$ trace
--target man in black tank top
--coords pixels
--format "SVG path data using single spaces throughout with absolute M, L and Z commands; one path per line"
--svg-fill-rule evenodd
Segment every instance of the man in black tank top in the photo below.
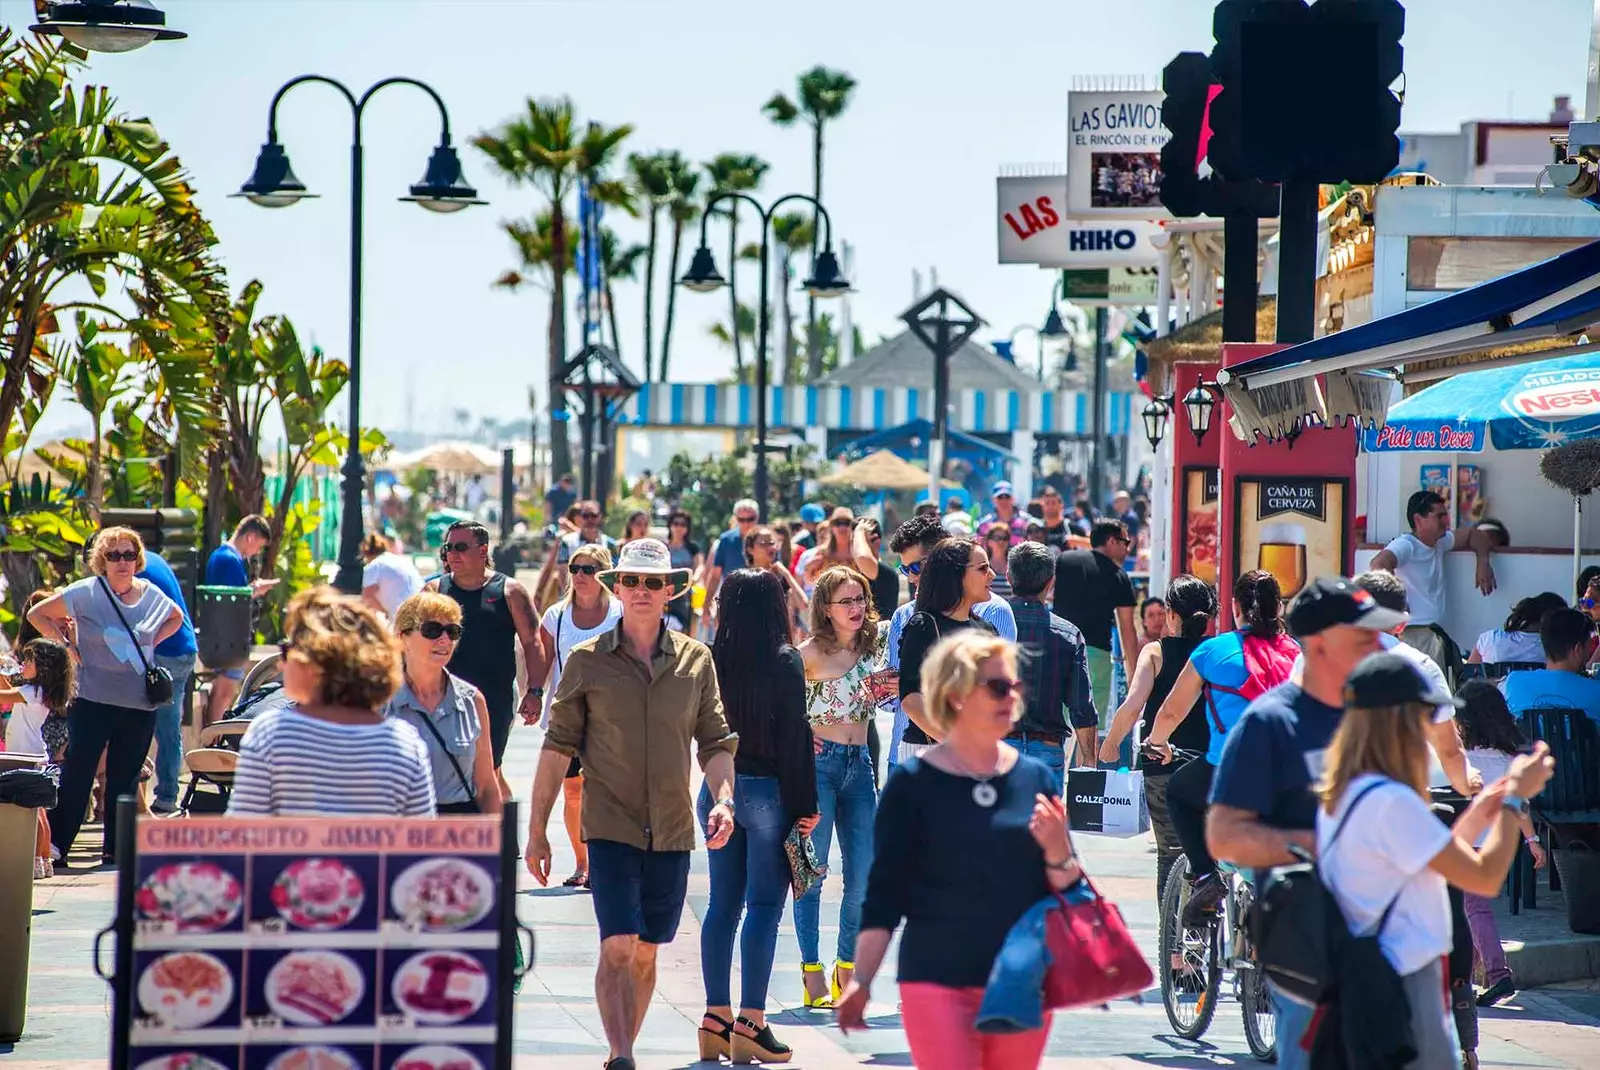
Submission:
M 535 616 L 530 595 L 516 579 L 489 569 L 489 531 L 482 525 L 471 521 L 453 525 L 447 532 L 442 553 L 449 571 L 426 586 L 455 600 L 462 607 L 462 637 L 449 664 L 450 671 L 480 689 L 485 699 L 489 716 L 494 765 L 498 774 L 512 724 L 516 675 L 516 641 L 520 639 L 526 652 L 537 642 Z M 522 697 L 521 710 L 525 720 L 537 719 L 544 689 L 533 687 Z M 501 775 L 501 786 L 509 798 L 509 787 Z

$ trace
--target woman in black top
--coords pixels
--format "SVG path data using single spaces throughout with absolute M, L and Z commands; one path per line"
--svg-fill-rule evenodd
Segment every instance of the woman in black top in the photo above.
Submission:
M 725 716 L 740 740 L 735 760 L 735 830 L 724 848 L 710 852 L 710 891 L 701 936 L 702 973 L 708 1007 L 698 1035 L 701 1059 L 731 1058 L 735 1062 L 785 1060 L 789 1049 L 775 1038 L 765 1020 L 765 1004 L 781 916 L 791 881 L 784 841 L 795 824 L 808 833 L 819 819 L 812 736 L 806 714 L 806 686 L 801 655 L 791 646 L 784 586 L 770 570 L 745 568 L 726 576 L 719 590 L 718 627 L 712 650 Z M 731 1009 L 730 984 L 734 941 L 741 913 L 741 1002 L 737 1018 Z M 697 803 L 703 827 L 714 802 L 703 784 Z
M 1117 711 L 1100 749 L 1100 761 L 1107 763 L 1117 762 L 1121 743 L 1142 711 L 1140 739 L 1148 738 L 1156 716 L 1194 650 L 1205 637 L 1219 609 L 1214 588 L 1192 575 L 1184 574 L 1173 579 L 1166 595 L 1164 637 L 1142 648 L 1127 698 Z M 1167 778 L 1176 766 L 1147 758 L 1140 752 L 1137 763 L 1144 773 L 1146 798 L 1157 845 L 1157 896 L 1158 902 L 1170 867 L 1183 850 L 1168 814 L 1166 798 Z M 1171 745 L 1200 755 L 1209 745 L 1209 728 L 1204 716 L 1188 716 L 1173 734 Z
M 1039 1065 L 1051 1025 L 1048 1013 L 1040 1029 L 1004 1035 L 981 1035 L 973 1028 L 991 967 L 1013 925 L 1039 900 L 1082 879 L 1053 772 L 1003 741 L 1021 712 L 1016 646 L 991 634 L 966 629 L 936 644 L 923 667 L 925 715 L 943 740 L 920 757 L 904 762 L 887 780 L 876 819 L 875 850 L 856 953 L 856 972 L 837 1006 L 841 1029 L 863 1028 L 870 986 L 882 963 L 894 929 L 905 919 L 897 971 L 904 1028 L 916 1066 L 970 1070 L 1026 1070 Z
M 928 553 L 921 569 L 916 601 L 916 611 L 903 630 L 901 640 L 899 689 L 902 705 L 910 721 L 903 735 L 900 760 L 919 754 L 934 742 L 924 712 L 920 668 L 930 649 L 943 637 L 972 628 L 994 633 L 987 623 L 971 616 L 971 607 L 989 599 L 992 569 L 984 548 L 974 539 L 965 537 L 942 540 Z

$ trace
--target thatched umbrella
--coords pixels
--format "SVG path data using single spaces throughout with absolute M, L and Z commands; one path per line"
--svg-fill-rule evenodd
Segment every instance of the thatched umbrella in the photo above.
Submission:
M 928 485 L 928 471 L 887 450 L 879 450 L 820 479 L 820 484 L 832 486 L 852 486 L 865 490 L 905 491 L 922 489 Z M 960 485 L 945 479 L 944 484 L 952 487 Z
M 1540 461 L 1540 473 L 1550 484 L 1574 496 L 1574 523 L 1573 550 L 1574 586 L 1581 571 L 1582 538 L 1581 533 L 1582 506 L 1584 498 L 1600 485 L 1600 439 L 1588 438 L 1572 441 L 1546 451 Z

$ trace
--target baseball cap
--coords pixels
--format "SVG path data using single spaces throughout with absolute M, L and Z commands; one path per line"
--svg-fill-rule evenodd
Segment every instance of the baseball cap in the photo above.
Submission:
M 808 523 L 820 523 L 826 518 L 826 514 L 822 507 L 815 503 L 807 503 L 801 507 L 799 515 L 802 521 Z
M 1448 706 L 1462 707 L 1465 702 L 1452 696 L 1447 690 L 1435 688 L 1407 658 L 1393 652 L 1378 652 L 1369 655 L 1358 664 L 1346 682 L 1346 701 L 1352 705 L 1371 708 L 1417 703 L 1431 707 Z
M 1014 496 L 1014 490 L 1011 482 L 1003 480 L 995 483 L 992 488 L 991 497 L 1010 496 Z
M 1382 607 L 1366 592 L 1345 577 L 1322 577 L 1312 581 L 1295 596 L 1289 608 L 1288 617 L 1289 631 L 1296 637 L 1311 636 L 1332 627 L 1346 625 L 1374 631 L 1387 631 L 1407 621 L 1408 614 Z

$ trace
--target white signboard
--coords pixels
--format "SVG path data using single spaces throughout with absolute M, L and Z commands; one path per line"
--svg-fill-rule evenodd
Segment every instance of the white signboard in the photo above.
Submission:
M 1160 202 L 1160 152 L 1170 136 L 1159 120 L 1163 93 L 1159 91 L 1071 91 L 1069 95 L 1068 171 L 1070 182 L 1067 207 L 1071 215 L 1083 219 L 1100 218 L 1167 219 L 1171 215 Z
M 1131 268 L 1069 269 L 1063 272 L 1062 300 L 1080 307 L 1147 306 L 1157 304 L 1159 271 L 1156 267 Z
M 1148 219 L 1069 219 L 1063 209 L 1068 176 L 1004 177 L 998 179 L 997 225 L 999 263 L 1071 268 L 1153 267 L 1159 260 L 1151 239 L 1160 232 L 1159 224 Z

